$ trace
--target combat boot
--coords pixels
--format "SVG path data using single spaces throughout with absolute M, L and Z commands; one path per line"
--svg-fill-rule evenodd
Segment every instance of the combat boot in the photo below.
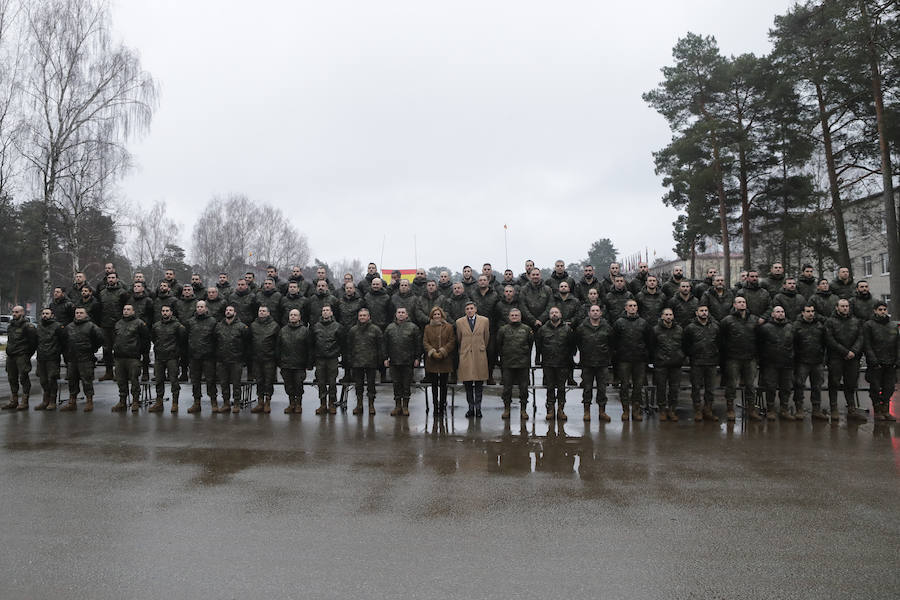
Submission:
M 315 410 L 315 414 L 318 415 L 322 415 L 327 414 L 328 410 L 326 404 L 326 399 L 324 398 L 320 398 L 320 406 Z
M 241 409 L 240 402 L 239 400 L 235 400 L 231 407 L 231 413 L 233 414 L 237 414 L 239 413 Z
M 352 412 L 353 415 L 361 415 L 363 412 L 363 402 L 361 397 L 357 398 L 357 402 Z
M 395 407 L 390 412 L 390 416 L 394 416 L 394 417 L 402 415 L 401 401 L 399 398 L 395 398 Z
M 632 411 L 631 417 L 633 421 L 639 421 L 637 422 L 643 421 L 643 412 L 641 406 L 637 403 L 632 404 Z
M 591 411 L 589 403 L 584 405 L 584 410 L 583 421 L 588 422 L 592 421 L 591 420 Z
M 179 398 L 178 394 L 173 394 L 172 405 L 170 409 L 170 413 L 175 414 L 177 414 L 179 409 Z
M 867 422 L 868 420 L 867 416 L 856 408 L 854 407 L 848 407 L 847 412 L 847 420 L 857 422 Z
M 29 394 L 23 394 L 17 406 L 17 410 L 27 410 L 29 407 Z
M 294 407 L 294 414 L 301 414 L 302 412 L 302 395 L 296 397 Z
M 48 401 L 49 393 L 45 390 L 42 395 L 42 402 L 34 407 L 34 411 L 43 411 L 47 409 L 48 405 Z
M 890 404 L 886 403 L 882 405 L 882 414 L 885 421 L 892 422 L 896 422 L 897 419 L 890 412 Z
M 105 373 L 100 379 L 100 381 L 114 381 L 115 379 L 114 371 L 114 367 L 107 365 Z
M 767 404 L 766 413 L 766 417 L 767 421 L 773 422 L 777 420 L 777 415 L 774 404 Z
M 403 417 L 404 416 L 408 416 L 410 415 L 409 410 L 409 398 L 406 398 L 402 399 L 402 406 L 401 408 Z
M 223 399 L 223 402 L 218 412 L 221 414 L 225 414 L 230 412 L 231 410 L 231 406 L 230 399 Z
M 748 412 L 748 416 L 750 420 L 758 422 L 762 420 L 762 418 L 756 406 L 752 406 Z
M 703 413 L 700 405 L 694 405 L 694 421 L 697 422 L 701 422 L 703 419 Z
M 812 409 L 811 415 L 811 419 L 819 421 L 829 421 L 829 416 L 823 411 L 819 405 L 814 405 Z
M 368 401 L 368 414 L 371 415 L 375 415 L 376 413 L 374 401 L 374 398 L 369 398 Z
M 832 423 L 837 423 L 839 420 L 839 412 L 836 406 L 832 406 L 831 408 L 830 406 L 830 419 Z
M 734 408 L 734 404 L 733 400 L 731 401 L 727 401 L 726 406 L 726 420 L 730 422 L 736 421 L 736 416 Z
M 630 420 L 630 414 L 629 405 L 623 403 L 623 405 L 622 410 L 623 410 L 621 418 L 623 422 L 626 422 Z
M 2 410 L 16 410 L 18 407 L 18 396 L 17 392 L 10 395 L 10 401 L 2 406 Z
M 337 413 L 337 408 L 334 401 L 330 399 L 329 399 L 327 407 L 327 410 L 329 414 L 333 415 Z
M 164 408 L 163 401 L 162 397 L 157 397 L 152 405 L 148 408 L 148 412 L 151 413 L 162 412 Z
M 550 404 L 549 403 L 546 407 L 546 420 L 549 421 L 553 421 L 555 418 L 555 409 L 554 405 Z
M 264 399 L 264 413 L 266 414 L 270 414 L 271 412 L 271 396 L 265 396 Z
M 91 396 L 87 396 L 83 410 L 84 413 L 92 412 L 94 407 L 93 401 L 93 397 Z
M 71 412 L 77 410 L 77 396 L 70 396 L 68 401 L 59 408 L 60 412 Z
M 186 410 L 188 414 L 200 413 L 202 409 L 200 399 L 195 397 L 193 404 Z
M 660 422 L 663 422 L 668 421 L 669 410 L 666 408 L 661 408 L 659 412 L 659 416 L 658 418 Z
M 678 422 L 679 418 L 675 409 L 671 408 L 668 412 L 669 420 L 672 422 Z
M 47 400 L 46 411 L 54 411 L 57 407 L 57 403 L 55 395 L 51 394 L 48 394 Z
M 255 414 L 264 413 L 264 401 L 263 397 L 258 397 L 256 403 L 251 410 L 251 413 Z
M 511 410 L 511 402 L 509 401 L 504 401 L 504 409 L 501 415 L 501 419 L 505 420 L 510 418 Z
M 126 408 L 126 404 L 125 399 L 120 398 L 120 400 L 112 407 L 111 412 L 121 412 L 125 410 Z
M 216 398 L 212 398 L 211 401 L 211 413 L 216 414 L 220 412 L 218 402 Z
M 712 408 L 710 404 L 704 404 L 702 411 L 703 420 L 711 422 L 718 422 L 718 417 L 713 413 Z
M 560 403 L 558 408 L 556 418 L 557 416 L 557 420 L 561 421 L 565 421 L 567 420 L 567 416 L 565 412 L 564 411 L 564 404 Z
M 602 421 L 607 422 L 611 422 L 611 418 L 605 411 L 606 406 L 603 404 L 599 406 L 599 411 L 598 418 Z
M 778 417 L 782 420 L 789 421 L 794 421 L 797 419 L 791 414 L 787 405 L 782 405 L 778 413 Z
M 880 422 L 885 420 L 882 409 L 883 405 L 879 403 L 873 403 L 873 417 L 874 421 Z
M 140 409 L 140 402 L 136 399 L 132 399 L 131 407 L 131 411 L 134 413 L 138 413 Z
M 794 416 L 795 420 L 799 421 L 803 421 L 805 416 L 804 410 L 802 404 L 795 403 L 795 407 Z
M 520 420 L 525 421 L 529 420 L 528 411 L 528 407 L 527 402 L 520 402 Z

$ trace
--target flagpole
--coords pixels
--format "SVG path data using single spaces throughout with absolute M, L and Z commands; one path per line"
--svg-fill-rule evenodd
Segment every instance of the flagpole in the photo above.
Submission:
M 504 236 L 505 258 L 506 262 L 505 269 L 509 269 L 508 250 L 508 228 L 506 224 L 504 224 Z
M 415 234 L 414 237 L 414 256 L 415 268 L 418 269 L 417 248 L 417 239 Z

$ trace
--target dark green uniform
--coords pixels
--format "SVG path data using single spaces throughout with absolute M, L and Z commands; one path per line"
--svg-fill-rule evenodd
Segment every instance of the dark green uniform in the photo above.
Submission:
M 17 319 L 12 319 L 8 325 L 6 355 L 7 353 L 6 370 L 12 396 L 10 402 L 3 407 L 7 409 L 16 409 L 19 405 L 17 398 L 21 386 L 23 397 L 23 406 L 27 409 L 31 385 L 30 379 L 31 359 L 37 349 L 38 339 L 36 327 L 23 316 Z
M 720 322 L 720 333 L 722 342 L 721 349 L 725 359 L 725 397 L 727 405 L 733 406 L 736 398 L 736 393 L 739 383 L 743 383 L 745 409 L 750 409 L 751 418 L 758 419 L 758 414 L 754 406 L 756 391 L 755 381 L 757 372 L 757 344 L 756 335 L 758 323 L 758 317 L 745 310 L 744 312 L 733 311 Z
M 660 407 L 674 413 L 677 409 L 682 366 L 684 361 L 683 340 L 684 329 L 674 321 L 668 326 L 661 319 L 653 328 L 652 358 L 653 362 L 653 379 L 657 397 Z
M 890 399 L 894 391 L 896 383 L 896 369 L 900 361 L 900 346 L 898 332 L 898 322 L 890 320 L 888 315 L 882 316 L 874 315 L 872 319 L 866 321 L 863 325 L 864 350 L 866 355 L 867 372 L 866 377 L 870 385 L 870 398 L 872 402 L 875 419 L 880 421 L 885 420 L 888 413 Z
M 279 365 L 284 383 L 286 394 L 289 400 L 289 408 L 293 407 L 292 412 L 301 413 L 303 391 L 304 393 L 303 383 L 306 377 L 306 369 L 312 365 L 313 359 L 312 337 L 309 328 L 301 323 L 295 324 L 289 323 L 279 330 L 277 353 Z
M 113 349 L 115 359 L 116 373 L 119 395 L 119 402 L 113 410 L 122 410 L 127 403 L 129 387 L 131 392 L 133 411 L 139 406 L 140 394 L 141 357 L 149 347 L 150 341 L 149 329 L 143 320 L 133 315 L 120 319 L 115 325 L 115 339 Z
M 311 326 L 313 341 L 314 354 L 316 362 L 316 371 L 315 375 L 318 385 L 320 404 L 317 414 L 325 413 L 326 400 L 328 404 L 327 412 L 336 413 L 337 392 L 336 381 L 338 370 L 338 359 L 341 354 L 344 342 L 345 331 L 341 324 L 332 319 L 327 320 L 321 319 Z
M 830 407 L 833 419 L 837 417 L 837 398 L 838 390 L 843 390 L 849 414 L 854 413 L 856 408 L 855 395 L 858 384 L 860 361 L 863 345 L 862 322 L 851 314 L 844 316 L 836 312 L 825 321 L 826 331 L 826 342 L 828 346 L 828 383 Z M 847 358 L 852 351 L 853 357 Z
M 773 415 L 775 408 L 775 393 L 777 388 L 780 403 L 781 415 L 785 418 L 790 418 L 789 407 L 793 386 L 793 367 L 794 353 L 793 326 L 785 320 L 781 321 L 770 319 L 759 327 L 757 338 L 761 363 L 761 372 L 760 385 L 765 391 L 768 410 Z
M 543 382 L 546 388 L 546 405 L 549 417 L 556 403 L 561 411 L 564 407 L 566 400 L 566 383 L 569 377 L 573 363 L 573 356 L 576 350 L 574 333 L 571 327 L 560 320 L 557 325 L 549 321 L 536 330 L 535 341 L 537 362 L 542 366 L 543 376 Z
M 368 399 L 370 411 L 374 409 L 374 400 L 376 395 L 375 380 L 375 374 L 383 364 L 385 353 L 383 334 L 380 328 L 369 320 L 365 323 L 357 323 L 350 328 L 347 336 L 345 361 L 345 369 L 350 369 L 354 380 L 357 403 L 356 415 L 361 412 L 364 388 L 367 384 Z
M 411 392 L 412 375 L 415 362 L 422 354 L 422 331 L 408 319 L 402 323 L 395 321 L 387 326 L 384 332 L 384 346 L 386 358 L 390 360 L 390 368 L 395 404 L 395 410 L 399 408 L 408 414 L 408 405 Z
M 260 402 L 269 402 L 273 394 L 277 360 L 276 353 L 279 325 L 271 315 L 259 317 L 250 325 L 251 347 L 257 390 L 257 397 Z
M 227 318 L 216 324 L 214 329 L 216 370 L 218 383 L 221 390 L 223 405 L 226 409 L 233 401 L 232 412 L 239 412 L 242 392 L 241 377 L 243 366 L 247 360 L 250 348 L 250 333 L 249 326 L 236 317 L 230 323 Z M 253 375 L 249 374 L 248 379 Z
M 802 408 L 805 382 L 809 379 L 811 392 L 810 397 L 813 413 L 813 417 L 821 419 L 824 415 L 821 410 L 821 390 L 824 380 L 823 368 L 827 344 L 824 321 L 814 318 L 808 322 L 802 317 L 794 323 L 795 358 L 794 381 L 794 401 L 796 406 Z
M 606 391 L 609 365 L 611 364 L 612 352 L 614 346 L 613 329 L 602 316 L 597 326 L 593 324 L 587 317 L 576 330 L 576 344 L 579 351 L 583 391 L 583 403 L 587 408 L 592 400 L 592 389 L 596 389 L 596 401 L 600 408 L 601 418 L 605 413 L 607 400 Z
M 185 347 L 187 338 L 187 330 L 174 316 L 162 317 L 151 327 L 151 335 L 154 351 L 154 370 L 156 381 L 156 398 L 158 402 L 164 397 L 165 383 L 168 378 L 171 390 L 173 403 L 178 403 L 180 391 L 179 374 L 179 364 L 182 352 Z
M 628 416 L 629 406 L 633 409 L 637 419 L 642 419 L 640 412 L 641 394 L 646 376 L 646 367 L 650 357 L 650 350 L 652 343 L 652 329 L 648 323 L 637 315 L 631 316 L 626 316 L 618 318 L 613 325 L 613 330 L 616 347 L 615 355 L 617 362 L 616 366 L 620 383 L 620 396 L 623 406 L 623 420 L 627 420 Z
M 502 377 L 502 399 L 507 410 L 511 403 L 513 386 L 517 385 L 520 403 L 523 413 L 526 409 L 529 391 L 531 359 L 531 353 L 533 342 L 533 335 L 531 327 L 523 322 L 519 322 L 503 324 L 497 331 L 497 348 L 500 360 Z
M 67 359 L 67 383 L 72 406 L 79 392 L 79 384 L 87 399 L 91 401 L 94 394 L 93 380 L 94 376 L 94 364 L 95 352 L 102 346 L 104 339 L 102 330 L 92 321 L 88 318 L 82 321 L 76 320 L 64 328 L 64 353 Z
M 188 338 L 188 348 L 190 360 L 190 376 L 194 405 L 189 410 L 199 413 L 202 391 L 202 383 L 205 377 L 207 393 L 214 409 L 217 409 L 215 328 L 218 321 L 208 314 L 197 314 L 187 322 Z
M 60 376 L 60 359 L 63 348 L 63 326 L 53 317 L 46 319 L 41 319 L 37 327 L 37 371 L 43 392 L 43 402 L 35 408 L 37 409 L 55 408 L 58 391 L 58 380 Z
M 692 403 L 696 412 L 701 410 L 701 389 L 703 402 L 702 412 L 704 417 L 711 419 L 716 370 L 719 363 L 719 351 L 720 331 L 718 323 L 709 317 L 705 324 L 696 316 L 684 329 L 684 345 L 685 353 L 690 360 L 691 374 Z

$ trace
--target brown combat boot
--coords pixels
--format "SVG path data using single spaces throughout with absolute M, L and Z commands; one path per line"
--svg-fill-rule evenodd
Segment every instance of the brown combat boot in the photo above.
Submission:
M 678 416 L 675 408 L 671 408 L 668 410 L 668 414 L 670 422 L 676 422 L 680 421 Z
M 264 413 L 264 401 L 263 397 L 258 397 L 256 403 L 251 410 L 251 413 L 255 414 Z
M 511 410 L 511 402 L 504 402 L 504 409 L 501 415 L 501 419 L 502 419 L 506 420 L 510 418 Z
M 632 407 L 631 416 L 632 420 L 637 422 L 643 421 L 643 412 L 640 404 L 636 403 Z
M 762 420 L 762 418 L 756 406 L 752 406 L 748 412 L 748 416 L 750 420 L 758 422 Z
M 264 405 L 263 409 L 265 414 L 270 414 L 271 412 L 271 396 L 265 396 L 264 399 Z
M 126 404 L 124 399 L 121 399 L 112 407 L 111 412 L 121 412 L 125 410 L 126 408 Z
M 329 414 L 334 415 L 337 413 L 337 408 L 335 403 L 331 400 L 330 399 L 327 406 L 327 410 Z
M 231 410 L 231 406 L 230 399 L 223 399 L 222 404 L 217 412 L 220 414 L 228 414 Z
M 368 401 L 368 414 L 371 415 L 375 415 L 376 413 L 374 402 L 374 398 L 369 398 Z
M 623 407 L 622 410 L 623 410 L 621 418 L 623 422 L 626 422 L 630 420 L 630 412 L 629 405 L 623 403 Z
M 584 408 L 584 412 L 583 421 L 588 422 L 592 421 L 591 420 L 591 412 L 590 405 L 585 403 Z
M 829 416 L 824 412 L 820 406 L 814 405 L 811 414 L 811 419 L 815 421 L 829 421 Z
M 401 400 L 399 399 L 395 399 L 395 407 L 390 412 L 390 416 L 394 416 L 394 417 L 402 415 Z
M 606 406 L 604 404 L 599 406 L 599 411 L 598 418 L 602 421 L 607 423 L 611 422 L 611 418 L 605 411 Z
M 695 405 L 694 408 L 694 422 L 701 422 L 703 419 L 703 413 L 701 408 L 700 405 Z
M 363 403 L 362 398 L 358 398 L 357 401 L 356 405 L 352 411 L 352 415 L 359 415 L 363 414 Z
M 528 411 L 528 407 L 527 402 L 520 402 L 520 420 L 525 421 L 529 420 Z
M 220 412 L 219 406 L 216 398 L 212 398 L 211 401 L 211 413 L 216 414 Z
M 51 394 L 48 394 L 47 403 L 45 410 L 50 411 L 54 411 L 57 407 L 57 403 L 55 395 Z
M 867 422 L 868 420 L 866 414 L 860 411 L 854 407 L 848 407 L 847 412 L 847 420 L 855 422 Z
M 42 395 L 42 402 L 34 407 L 34 411 L 43 411 L 47 409 L 48 403 L 48 397 L 49 395 L 47 391 L 45 390 Z
M 402 400 L 401 407 L 403 417 L 404 416 L 408 416 L 410 415 L 409 410 L 409 398 L 405 398 L 403 399 Z
M 175 414 L 177 414 L 179 410 L 179 404 L 178 397 L 173 397 L 172 405 L 170 409 L 170 413 Z
M 320 406 L 315 410 L 315 414 L 318 415 L 323 415 L 327 414 L 328 410 L 326 405 L 326 401 L 323 397 L 320 400 Z
M 2 410 L 16 410 L 18 407 L 18 395 L 19 394 L 15 393 L 10 395 L 10 401 L 6 404 L 2 405 Z
M 546 420 L 549 421 L 553 421 L 555 418 L 555 409 L 554 405 L 550 404 L 549 403 L 546 407 Z
M 803 405 L 798 403 L 795 403 L 794 417 L 796 421 L 803 421 L 805 416 Z
M 557 410 L 557 414 L 556 416 L 558 421 L 565 421 L 567 420 L 567 416 L 565 412 L 564 411 L 564 406 L 563 404 L 559 404 L 559 406 Z
M 133 399 L 131 405 L 131 411 L 134 413 L 138 413 L 140 409 L 140 402 L 135 399 Z
M 194 399 L 193 403 L 187 410 L 188 414 L 200 413 L 202 409 L 200 399 Z
M 736 421 L 736 416 L 734 408 L 734 404 L 733 400 L 726 402 L 726 420 L 730 422 Z
M 88 413 L 88 412 L 92 412 L 94 407 L 93 401 L 93 397 L 91 396 L 87 396 L 89 397 L 86 397 L 85 405 L 83 409 L 83 412 Z
M 17 406 L 17 410 L 28 410 L 29 406 L 29 394 L 23 394 Z
M 164 409 L 164 405 L 163 398 L 157 397 L 152 405 L 148 409 L 148 413 L 153 413 L 162 412 Z
M 231 413 L 234 414 L 238 414 L 241 409 L 239 400 L 235 400 L 233 404 L 231 406 Z
M 668 421 L 669 409 L 667 408 L 661 408 L 659 412 L 659 415 L 658 419 L 660 422 L 664 422 Z
M 766 411 L 766 417 L 767 421 L 773 422 L 777 420 L 777 413 L 774 404 L 768 404 Z
M 702 411 L 703 420 L 711 422 L 718 422 L 718 417 L 712 412 L 712 408 L 710 404 L 705 404 Z
M 782 420 L 789 421 L 795 421 L 796 419 L 793 414 L 791 414 L 789 409 L 786 405 L 782 405 L 782 406 L 778 413 L 778 417 Z
M 77 410 L 77 396 L 70 396 L 68 401 L 59 408 L 60 412 L 71 412 Z

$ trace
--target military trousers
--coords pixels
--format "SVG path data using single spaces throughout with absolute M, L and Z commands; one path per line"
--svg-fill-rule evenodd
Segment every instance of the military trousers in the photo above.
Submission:
M 623 406 L 627 406 L 629 403 L 633 406 L 639 406 L 641 402 L 642 387 L 646 377 L 646 364 L 643 362 L 629 362 L 623 361 L 616 364 L 618 377 L 620 381 L 620 396 Z
M 413 365 L 398 365 L 390 364 L 390 374 L 393 385 L 394 400 L 408 400 L 411 395 L 411 385 L 413 377 Z
M 190 378 L 192 386 L 192 394 L 195 401 L 199 402 L 202 395 L 202 385 L 204 378 L 206 382 L 207 395 L 213 400 L 217 399 L 216 382 L 216 362 L 212 359 L 202 359 L 190 358 Z
M 55 401 L 58 393 L 58 382 L 60 375 L 61 362 L 58 359 L 54 360 L 37 360 L 37 372 L 42 389 Z
M 224 403 L 230 404 L 233 399 L 234 404 L 240 404 L 242 396 L 242 375 L 243 365 L 239 362 L 218 362 L 216 366 L 217 376 L 217 383 L 220 388 L 222 398 Z
M 693 406 L 698 407 L 701 403 L 701 396 L 704 404 L 711 405 L 714 399 L 714 391 L 716 384 L 716 365 L 700 365 L 692 364 L 690 369 L 691 395 Z
M 141 390 L 140 386 L 141 362 L 140 358 L 115 358 L 116 381 L 118 386 L 119 400 L 124 403 L 127 400 L 130 386 L 131 394 L 133 401 L 139 401 Z
M 79 383 L 86 397 L 92 398 L 94 394 L 93 382 L 95 365 L 93 360 L 88 360 L 84 361 L 70 361 L 67 366 L 67 383 L 70 396 L 77 396 L 79 392 Z
M 824 380 L 824 370 L 822 364 L 796 363 L 794 371 L 794 400 L 797 406 L 802 406 L 804 395 L 804 389 L 807 379 L 809 380 L 810 394 L 810 402 L 813 407 L 819 407 L 821 404 L 821 391 Z
M 505 405 L 511 403 L 512 397 L 513 386 L 517 386 L 519 399 L 520 403 L 527 403 L 529 393 L 530 375 L 530 371 L 529 367 L 502 367 L 502 387 L 501 398 Z
M 546 404 L 548 407 L 558 403 L 560 407 L 564 407 L 566 400 L 566 385 L 571 369 L 570 367 L 548 366 L 543 366 L 543 383 L 546 388 Z
M 180 391 L 179 374 L 179 358 L 162 359 L 158 358 L 154 362 L 154 373 L 156 381 L 156 398 L 161 399 L 164 397 L 166 380 L 169 380 L 173 400 L 177 399 Z
M 590 406 L 592 399 L 592 390 L 596 388 L 596 399 L 597 403 L 601 408 L 605 408 L 607 401 L 606 391 L 608 379 L 608 366 L 590 367 L 582 366 L 581 372 L 583 388 L 582 397 L 583 404 Z
M 653 373 L 653 382 L 656 389 L 656 400 L 660 408 L 668 408 L 672 410 L 676 409 L 678 405 L 678 400 L 681 377 L 681 366 L 654 366 Z
M 31 384 L 30 380 L 31 362 L 30 357 L 18 355 L 7 356 L 6 369 L 8 380 L 12 394 L 18 394 L 21 386 L 21 390 L 24 395 L 30 394 Z

